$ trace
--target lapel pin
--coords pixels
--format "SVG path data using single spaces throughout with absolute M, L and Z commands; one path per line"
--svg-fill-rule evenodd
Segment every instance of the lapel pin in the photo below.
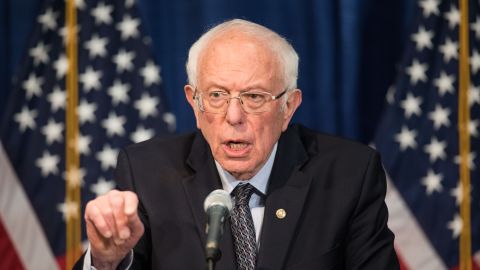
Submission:
M 280 208 L 281 209 L 277 209 L 276 212 L 276 217 L 279 219 L 284 219 L 286 216 L 286 211 L 284 209 Z

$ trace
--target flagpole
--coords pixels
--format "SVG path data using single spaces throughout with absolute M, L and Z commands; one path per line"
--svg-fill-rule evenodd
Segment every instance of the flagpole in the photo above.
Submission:
M 66 76 L 67 101 L 66 112 L 66 180 L 66 196 L 65 200 L 66 216 L 66 269 L 71 269 L 76 261 L 81 255 L 81 227 L 80 210 L 81 206 L 80 191 L 79 159 L 78 142 L 79 129 L 77 112 L 78 96 L 78 62 L 77 33 L 76 29 L 77 25 L 76 8 L 73 0 L 66 0 L 66 18 L 67 40 L 66 44 L 67 50 L 68 68 Z
M 459 136 L 460 164 L 459 168 L 460 172 L 460 178 L 462 190 L 462 199 L 460 207 L 460 213 L 462 220 L 462 230 L 460 236 L 460 251 L 459 270 L 472 270 L 471 231 L 471 220 L 470 175 L 470 166 L 469 162 L 470 158 L 470 138 L 469 129 L 470 115 L 468 99 L 468 92 L 470 85 L 469 52 L 469 21 L 468 0 L 460 0 L 460 8 L 461 18 L 459 35 L 460 43 L 459 72 L 459 87 L 458 126 Z

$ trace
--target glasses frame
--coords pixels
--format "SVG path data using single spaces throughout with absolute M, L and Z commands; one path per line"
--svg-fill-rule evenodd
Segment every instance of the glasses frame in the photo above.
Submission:
M 250 112 L 245 109 L 244 104 L 244 103 L 241 97 L 246 93 L 250 93 L 247 91 L 243 92 L 236 96 L 231 96 L 226 99 L 226 103 L 227 105 L 225 111 L 217 112 L 213 112 L 207 111 L 205 110 L 205 106 L 203 104 L 202 91 L 200 90 L 196 87 L 194 87 L 194 91 L 193 98 L 196 105 L 199 110 L 203 112 L 207 112 L 217 114 L 222 114 L 227 112 L 229 103 L 230 104 L 231 99 L 238 99 L 241 107 L 244 112 L 250 114 L 256 114 L 266 112 L 269 110 L 264 111 L 254 112 Z M 265 94 L 271 97 L 271 99 L 267 99 L 267 101 L 263 106 L 268 103 L 277 100 L 283 96 L 288 92 L 287 88 L 277 95 L 272 95 L 272 94 L 265 91 L 256 91 L 259 93 Z

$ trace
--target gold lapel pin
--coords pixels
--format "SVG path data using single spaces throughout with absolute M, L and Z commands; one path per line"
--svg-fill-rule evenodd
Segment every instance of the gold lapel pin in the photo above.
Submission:
M 286 211 L 284 209 L 280 208 L 281 209 L 277 209 L 276 212 L 276 217 L 279 219 L 284 219 L 286 216 Z

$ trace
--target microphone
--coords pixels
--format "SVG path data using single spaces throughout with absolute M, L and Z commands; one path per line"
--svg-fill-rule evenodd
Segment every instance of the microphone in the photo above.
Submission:
M 221 252 L 219 248 L 219 243 L 223 235 L 225 219 L 228 217 L 233 207 L 232 199 L 229 193 L 222 189 L 218 189 L 211 192 L 206 198 L 204 202 L 204 208 L 208 218 L 206 229 L 207 236 L 206 247 L 206 256 L 207 262 L 212 263 L 212 264 L 217 261 L 221 258 Z

